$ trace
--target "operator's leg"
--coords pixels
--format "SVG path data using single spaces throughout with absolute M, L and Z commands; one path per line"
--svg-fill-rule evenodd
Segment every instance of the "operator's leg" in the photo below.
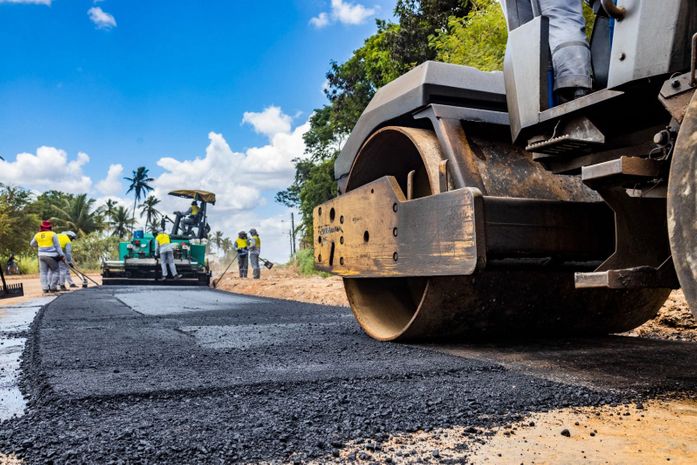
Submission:
M 61 290 L 66 290 L 65 284 L 67 279 L 68 265 L 64 261 L 60 261 L 58 265 L 59 265 L 59 278 L 58 285 L 60 286 Z
M 50 276 L 49 278 L 50 269 L 47 262 L 43 259 L 44 257 L 39 256 L 38 263 L 39 261 L 39 275 L 41 287 L 44 293 L 50 291 L 50 283 L 49 285 Z
M 168 252 L 167 255 L 167 264 L 169 267 L 171 273 L 174 278 L 177 279 L 180 277 L 176 269 L 173 252 Z
M 253 272 L 253 278 L 256 279 L 260 279 L 259 253 L 250 252 L 250 261 Z
M 160 262 L 162 274 L 162 279 L 166 279 L 167 277 L 167 257 L 170 252 L 161 252 L 160 255 Z
M 65 266 L 66 270 L 66 283 L 71 287 L 77 287 L 71 276 L 71 271 L 70 267 L 66 262 Z
M 239 269 L 240 277 L 242 278 L 246 278 L 248 273 L 248 258 L 247 254 L 242 254 L 238 256 Z
M 52 257 L 44 257 L 48 267 L 50 271 L 49 286 L 50 290 L 58 290 L 58 284 L 60 276 L 59 262 L 56 258 Z
M 552 55 L 555 78 L 555 90 L 565 92 L 572 91 L 570 98 L 582 95 L 592 88 L 591 55 L 585 32 L 585 21 L 582 8 L 582 0 L 540 0 L 541 14 L 549 19 L 549 43 Z M 578 91 L 577 95 L 573 95 L 573 91 Z

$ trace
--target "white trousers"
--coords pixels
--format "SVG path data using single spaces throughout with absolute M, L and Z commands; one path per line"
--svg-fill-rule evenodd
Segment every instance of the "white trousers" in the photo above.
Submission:
M 162 251 L 160 255 L 160 260 L 162 272 L 162 277 L 166 278 L 168 273 L 167 268 L 169 267 L 170 272 L 172 277 L 177 276 L 177 272 L 176 267 L 174 261 L 174 256 L 173 251 Z
M 58 257 L 39 255 L 39 271 L 41 287 L 43 291 L 53 290 L 57 290 L 60 276 Z

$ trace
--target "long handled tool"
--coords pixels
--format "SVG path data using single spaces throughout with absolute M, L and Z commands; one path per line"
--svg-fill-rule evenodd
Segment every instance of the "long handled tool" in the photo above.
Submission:
M 269 270 L 273 268 L 274 264 L 270 261 L 260 257 L 259 259 L 268 270 L 269 268 Z
M 212 286 L 215 290 L 217 287 L 219 283 L 228 271 L 232 265 L 237 259 L 239 255 L 236 255 L 220 276 L 219 278 L 213 281 Z
M 70 268 L 72 269 L 83 278 L 83 284 L 85 279 L 89 280 L 97 286 L 100 287 L 101 285 L 88 276 L 73 264 L 69 264 Z
M 6 283 L 2 268 L 2 265 L 0 265 L 0 280 L 1 284 L 0 291 L 0 299 L 15 297 L 19 297 L 24 295 L 23 285 L 22 283 L 12 284 L 8 284 Z

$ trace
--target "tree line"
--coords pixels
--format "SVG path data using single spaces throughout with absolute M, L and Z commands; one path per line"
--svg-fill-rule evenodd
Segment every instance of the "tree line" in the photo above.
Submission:
M 128 182 L 127 194 L 133 193 L 134 202 L 132 209 L 120 204 L 115 199 L 108 199 L 98 206 L 97 200 L 85 194 L 75 194 L 54 190 L 36 193 L 24 188 L 0 183 L 0 260 L 3 265 L 10 256 L 32 258 L 36 253 L 28 246 L 42 220 L 50 220 L 54 225 L 54 231 L 60 232 L 70 230 L 76 232 L 77 238 L 74 244 L 74 254 L 77 260 L 90 269 L 98 268 L 103 258 L 116 258 L 118 243 L 130 237 L 137 219 L 141 219 L 145 229 L 154 232 L 158 230 L 163 213 L 157 208 L 162 201 L 152 194 L 152 180 L 146 167 L 138 167 L 130 177 L 123 178 Z M 218 231 L 209 240 L 217 246 L 217 252 L 223 251 L 227 256 L 233 249 L 232 240 Z

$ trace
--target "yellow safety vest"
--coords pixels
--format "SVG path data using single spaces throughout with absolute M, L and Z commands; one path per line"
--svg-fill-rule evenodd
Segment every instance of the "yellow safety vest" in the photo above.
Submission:
M 257 235 L 255 236 L 251 236 L 254 238 L 256 246 L 256 249 L 259 250 L 261 249 L 261 240 L 259 236 Z
M 192 204 L 191 210 L 191 214 L 192 216 L 196 216 L 199 213 L 200 209 L 198 206 L 193 206 Z
M 57 234 L 52 231 L 44 231 L 36 233 L 34 238 L 40 248 L 54 247 L 53 238 Z
M 244 249 L 248 247 L 248 241 L 245 239 L 241 238 L 237 238 L 236 241 L 237 250 L 238 249 Z
M 170 244 L 171 240 L 169 235 L 165 233 L 161 233 L 157 235 L 156 240 L 157 244 L 159 245 L 163 245 Z
M 58 237 L 60 247 L 64 250 L 67 245 L 67 244 L 71 243 L 71 241 L 69 237 L 67 235 L 63 234 L 59 234 Z

